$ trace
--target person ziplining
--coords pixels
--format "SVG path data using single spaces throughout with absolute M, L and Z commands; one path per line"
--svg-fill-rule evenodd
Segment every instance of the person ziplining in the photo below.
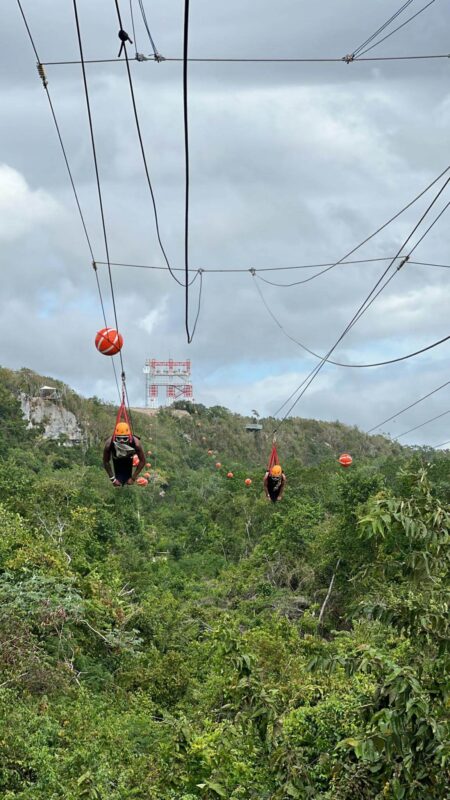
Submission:
M 136 480 L 145 465 L 145 454 L 138 437 L 133 435 L 130 426 L 125 422 L 120 422 L 116 425 L 114 435 L 108 438 L 105 444 L 103 454 L 103 465 L 114 487 L 120 488 L 125 485 L 132 485 Z M 133 472 L 133 459 L 136 454 L 139 460 Z
M 115 427 L 113 435 L 106 440 L 103 452 L 103 465 L 114 487 L 118 488 L 135 483 L 146 462 L 145 454 L 139 438 L 133 434 L 131 423 L 127 408 L 126 399 L 125 376 L 122 372 L 122 400 L 117 414 Z M 109 339 L 109 350 L 111 346 L 111 336 L 110 329 L 107 329 L 107 335 L 102 338 Z M 112 334 L 118 336 L 117 331 L 112 331 Z M 113 341 L 112 346 L 118 346 Z
M 282 498 L 285 490 L 286 482 L 286 476 L 282 470 L 279 460 L 275 444 L 273 445 L 267 470 L 264 476 L 263 483 L 266 498 L 274 503 L 280 501 Z

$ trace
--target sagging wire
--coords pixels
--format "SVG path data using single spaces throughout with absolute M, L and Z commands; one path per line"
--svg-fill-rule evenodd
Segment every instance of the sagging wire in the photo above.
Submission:
M 358 369 L 377 367 L 384 366 L 404 361 L 417 356 L 434 348 L 442 344 L 450 339 L 450 334 L 431 344 L 420 349 L 402 356 L 391 359 L 378 362 L 357 364 L 340 362 L 327 358 L 327 362 L 338 367 Z M 297 339 L 288 333 L 282 325 L 269 306 L 256 281 L 255 286 L 262 302 L 268 313 L 282 333 L 292 342 L 314 357 L 319 360 L 323 360 L 324 356 L 317 354 Z
M 436 195 L 399 249 L 395 257 L 383 272 L 370 292 L 360 306 L 344 330 L 330 349 L 325 355 L 320 362 L 308 375 L 294 391 L 281 407 L 275 414 L 275 415 L 299 392 L 296 398 L 282 418 L 278 426 L 274 430 L 275 434 L 302 397 L 321 370 L 329 357 L 349 331 L 369 308 L 373 302 L 389 283 L 392 279 L 408 260 L 408 256 L 405 257 L 395 271 L 385 282 L 378 291 L 376 291 L 395 262 L 396 258 L 400 254 L 432 208 L 450 181 L 450 178 L 445 182 Z M 442 215 L 442 211 L 427 230 L 424 235 L 431 229 L 437 220 Z M 416 244 L 413 249 L 414 250 L 423 239 L 423 235 Z

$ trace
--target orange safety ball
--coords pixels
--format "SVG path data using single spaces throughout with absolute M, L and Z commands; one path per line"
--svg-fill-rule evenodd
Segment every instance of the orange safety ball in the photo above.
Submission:
M 123 337 L 119 332 L 112 328 L 103 328 L 97 332 L 95 339 L 95 346 L 100 353 L 110 356 L 116 355 L 121 349 L 123 345 Z
M 148 450 L 147 453 L 147 455 L 152 455 L 152 451 L 150 450 Z
M 144 474 L 143 472 L 143 477 L 147 479 L 151 477 L 151 474 L 149 472 L 145 472 Z
M 213 455 L 213 450 L 208 450 L 207 452 L 209 456 Z
M 227 478 L 233 478 L 234 476 L 235 475 L 231 472 L 228 472 L 227 474 Z
M 246 478 L 248 479 L 245 479 L 245 484 L 246 486 L 250 486 L 252 484 L 252 480 L 250 478 Z
M 344 467 L 349 467 L 352 463 L 353 460 L 350 454 L 346 453 L 344 453 L 338 459 L 340 464 Z
M 133 466 L 137 466 L 139 463 L 139 457 L 136 453 L 133 457 Z
M 216 462 L 216 464 L 215 465 L 217 469 L 220 469 L 222 466 L 221 462 Z
M 136 484 L 140 486 L 144 486 L 148 485 L 148 481 L 145 477 L 141 477 L 141 476 L 136 479 Z
M 145 465 L 146 468 L 150 468 L 151 467 L 151 463 L 149 462 L 148 461 Z

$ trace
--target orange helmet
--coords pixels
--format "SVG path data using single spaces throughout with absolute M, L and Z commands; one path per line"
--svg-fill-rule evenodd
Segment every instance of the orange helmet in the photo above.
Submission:
M 124 422 L 120 422 L 116 425 L 115 430 L 115 435 L 118 436 L 130 436 L 131 433 L 130 428 L 128 424 Z
M 271 469 L 271 475 L 275 477 L 278 477 L 282 475 L 282 469 L 280 465 L 274 465 Z

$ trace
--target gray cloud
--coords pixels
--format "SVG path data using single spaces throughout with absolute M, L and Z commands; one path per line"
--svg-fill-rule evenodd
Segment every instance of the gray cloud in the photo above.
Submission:
M 191 266 L 219 269 L 282 266 L 338 259 L 395 213 L 447 165 L 450 106 L 448 60 L 356 64 L 276 65 L 190 64 L 191 217 Z M 46 101 L 18 12 L 13 4 L 4 12 L 9 35 L 2 54 L 6 68 L 0 71 L 0 94 L 6 120 L 1 132 L 0 205 L 0 261 L 5 279 L 0 304 L 1 364 L 13 367 L 28 366 L 66 381 L 85 393 L 115 399 L 112 366 L 93 349 L 93 338 L 102 321 L 89 254 L 76 211 Z M 193 358 L 195 399 L 245 412 L 256 406 L 263 414 L 273 413 L 316 362 L 283 336 L 262 305 L 250 274 L 205 275 L 201 316 L 194 344 L 186 345 L 183 316 L 184 292 L 166 273 L 113 267 L 119 322 L 125 338 L 124 356 L 132 402 L 143 404 L 143 363 L 149 356 Z M 312 4 L 283 0 L 276 4 L 233 1 L 217 8 L 203 0 L 192 7 L 190 50 L 192 55 L 339 57 L 352 50 L 393 12 L 388 0 L 363 8 L 353 0 Z M 123 64 L 90 65 L 89 82 L 112 260 L 163 266 L 137 142 Z M 366 361 L 395 357 L 448 334 L 448 270 L 406 265 L 336 351 L 341 360 Z M 137 99 L 166 249 L 174 266 L 182 266 L 184 178 L 180 64 L 132 64 Z M 296 409 L 299 415 L 336 419 L 368 428 L 445 380 L 447 345 L 412 362 L 368 371 L 342 370 L 327 365 Z M 319 352 L 326 352 L 382 272 L 382 263 L 341 266 L 303 286 L 280 288 L 261 284 L 263 295 L 288 332 Z M 105 260 L 79 65 L 47 68 L 51 90 L 97 260 Z M 71 5 L 48 0 L 35 4 L 22 0 L 42 59 L 78 58 Z M 446 52 L 444 4 L 438 1 L 428 11 L 377 49 L 372 55 Z M 86 57 L 116 57 L 118 46 L 116 18 L 111 3 L 79 1 Z M 169 0 L 147 10 L 160 53 L 179 56 L 182 44 L 182 4 Z M 431 199 L 432 192 L 353 257 L 372 258 L 393 255 Z M 447 263 L 450 236 L 445 216 L 415 252 L 418 260 Z M 450 406 L 445 390 L 387 427 L 393 436 Z M 430 444 L 445 440 L 448 423 L 445 417 L 404 440 Z M 288 283 L 311 273 L 303 270 L 264 274 L 271 280 Z M 106 268 L 99 267 L 109 324 L 113 319 Z M 191 289 L 191 315 L 195 316 L 198 281 Z M 139 23 L 138 49 L 150 51 Z M 122 3 L 125 25 L 129 31 L 128 4 Z

